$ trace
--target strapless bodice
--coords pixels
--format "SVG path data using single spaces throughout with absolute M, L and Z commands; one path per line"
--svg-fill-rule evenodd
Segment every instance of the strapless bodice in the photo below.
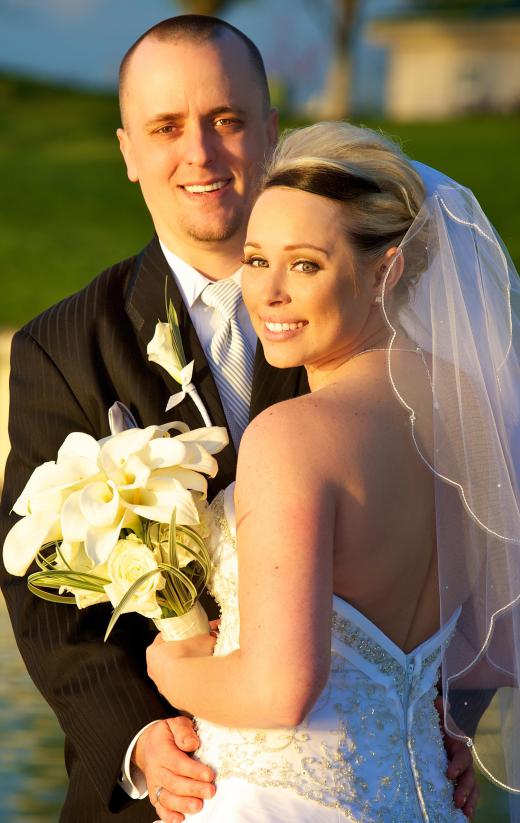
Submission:
M 466 819 L 453 807 L 453 785 L 445 778 L 446 758 L 434 702 L 441 655 L 456 622 L 457 614 L 441 630 L 407 655 L 367 618 L 338 596 L 332 597 L 331 666 L 328 682 L 306 720 L 296 727 L 283 729 L 231 729 L 197 719 L 201 740 L 200 759 L 216 768 L 217 781 L 235 776 L 259 785 L 288 789 L 323 807 L 335 808 L 346 820 L 389 823 L 422 821 L 449 823 Z M 213 519 L 211 549 L 214 565 L 210 587 L 223 612 L 215 654 L 228 654 L 239 646 L 239 630 L 237 560 L 231 487 L 212 503 Z

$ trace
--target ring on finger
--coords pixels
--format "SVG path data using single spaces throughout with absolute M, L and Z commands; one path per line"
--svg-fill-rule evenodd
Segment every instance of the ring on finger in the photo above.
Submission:
M 160 796 L 165 787 L 161 786 L 160 786 L 155 789 L 155 802 L 156 804 L 160 802 Z

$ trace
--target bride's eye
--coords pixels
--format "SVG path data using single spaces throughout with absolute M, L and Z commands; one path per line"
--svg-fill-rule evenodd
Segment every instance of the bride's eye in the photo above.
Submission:
M 292 265 L 292 269 L 305 273 L 313 273 L 319 270 L 320 266 L 316 263 L 309 260 L 304 259 L 295 261 Z
M 248 257 L 244 257 L 241 261 L 244 265 L 247 265 L 253 267 L 268 267 L 268 262 L 264 258 L 257 256 L 252 256 Z

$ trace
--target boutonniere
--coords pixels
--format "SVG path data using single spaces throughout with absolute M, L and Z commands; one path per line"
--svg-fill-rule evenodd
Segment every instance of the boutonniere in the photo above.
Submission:
M 148 359 L 165 369 L 176 382 L 180 384 L 182 390 L 170 397 L 165 410 L 168 411 L 184 400 L 187 395 L 191 397 L 201 415 L 203 421 L 206 426 L 212 426 L 210 418 L 204 405 L 192 380 L 194 361 L 187 363 L 181 338 L 177 313 L 171 300 L 166 303 L 167 309 L 167 322 L 157 322 L 154 335 L 148 344 L 147 349 Z

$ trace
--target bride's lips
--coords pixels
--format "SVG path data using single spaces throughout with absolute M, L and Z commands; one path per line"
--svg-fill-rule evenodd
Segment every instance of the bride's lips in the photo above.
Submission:
M 308 325 L 308 321 L 300 320 L 279 320 L 278 319 L 262 319 L 262 336 L 269 341 L 285 341 L 293 338 L 301 334 L 306 325 Z
M 202 199 L 214 199 L 219 197 L 224 193 L 229 190 L 232 182 L 232 178 L 215 178 L 211 180 L 191 182 L 178 185 L 189 198 Z

